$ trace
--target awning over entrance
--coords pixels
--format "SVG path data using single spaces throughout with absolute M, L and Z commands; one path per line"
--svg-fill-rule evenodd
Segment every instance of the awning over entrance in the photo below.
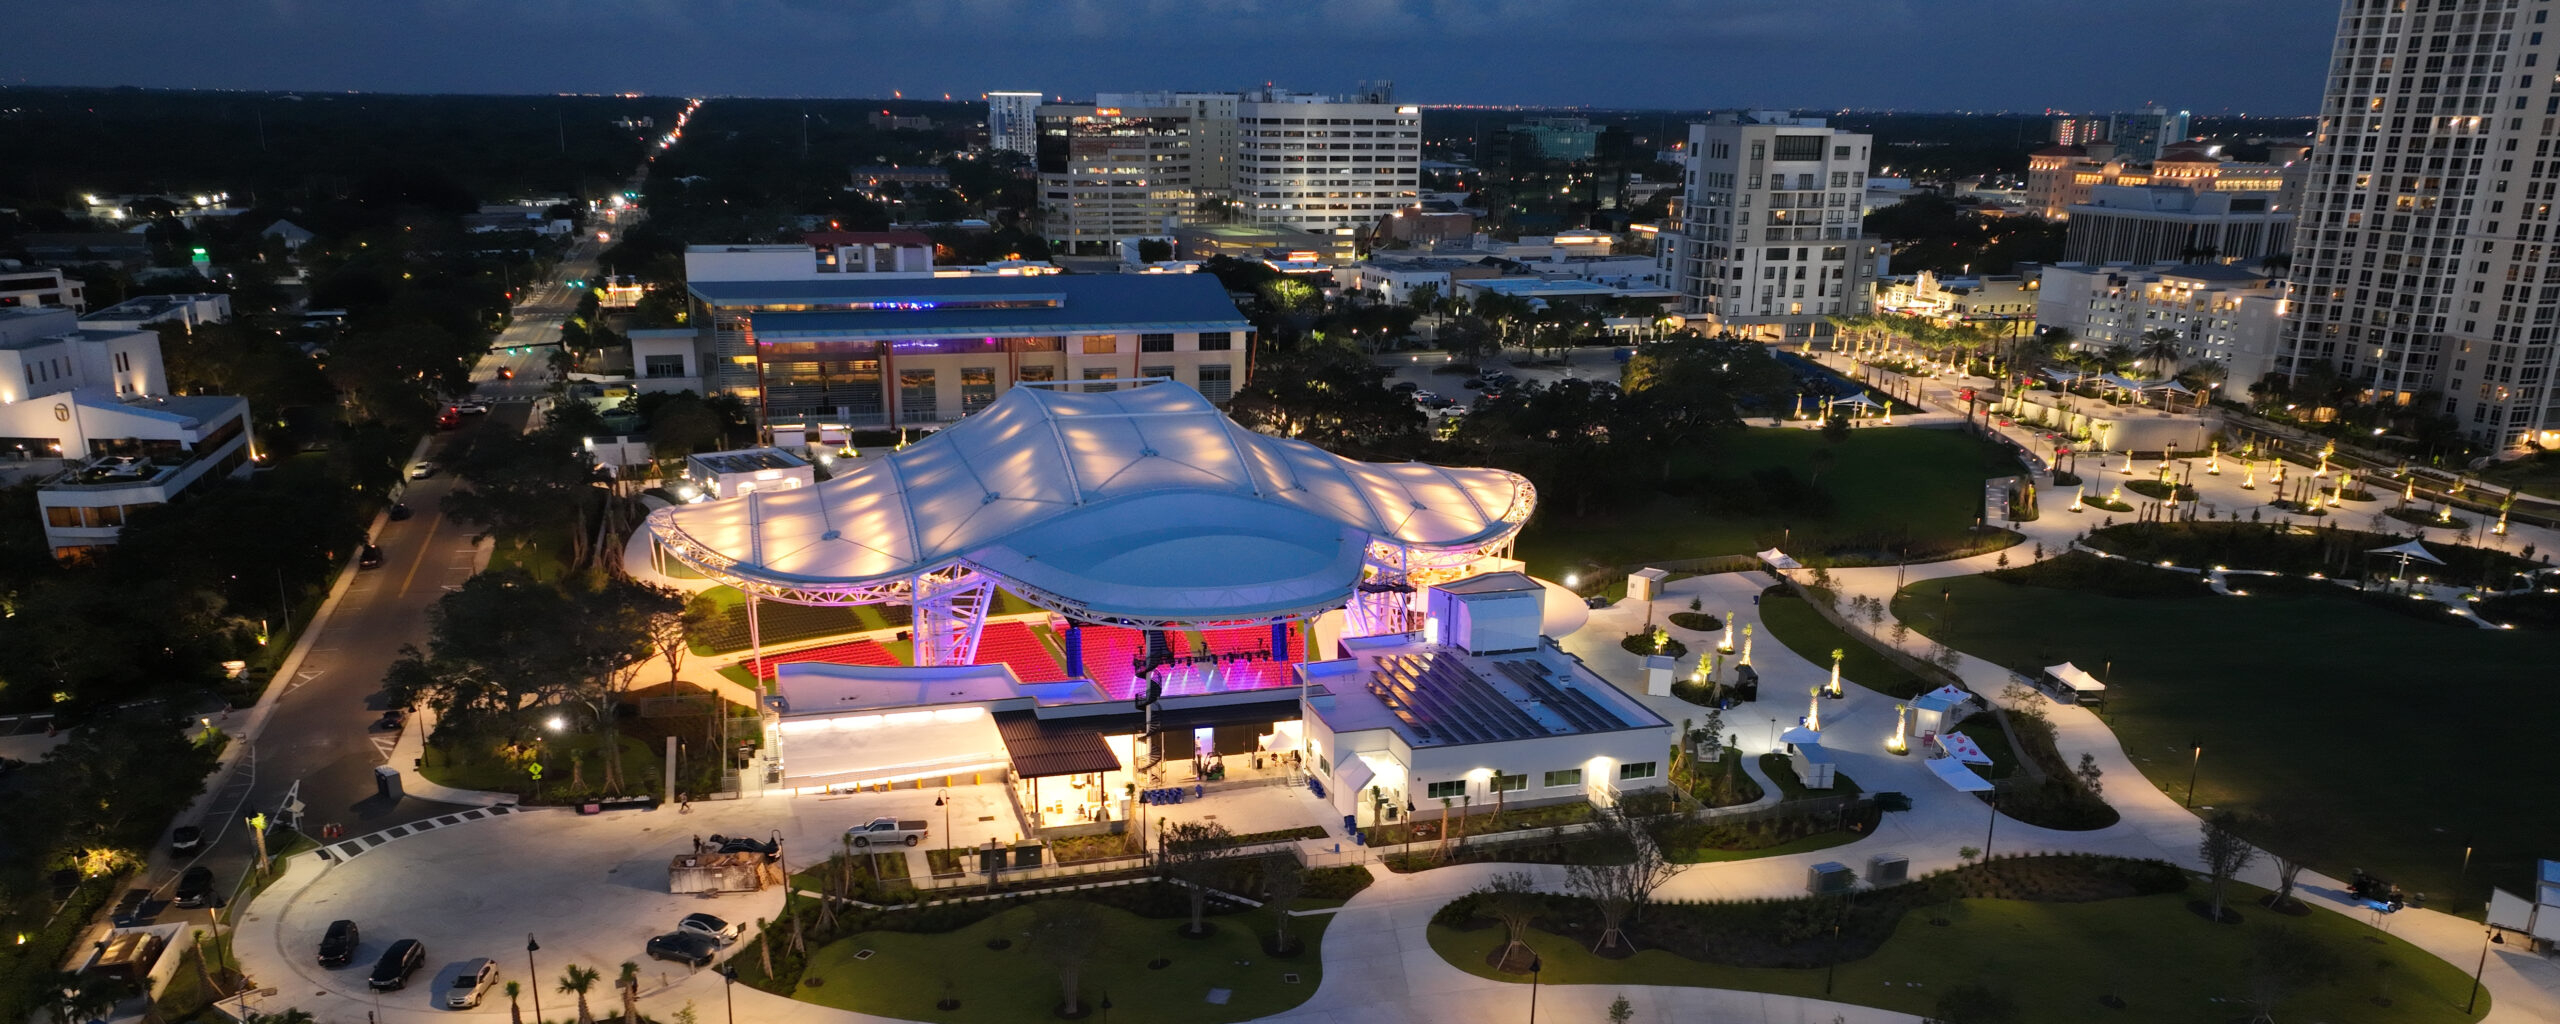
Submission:
M 993 717 L 1018 777 L 1031 778 L 1077 775 L 1122 770 L 1121 761 L 1091 725 L 1080 723 L 1044 723 L 1033 711 L 999 712 Z
M 787 719 L 780 726 L 787 785 L 793 788 L 863 785 L 956 775 L 1002 767 L 1003 750 L 983 708 L 968 707 Z

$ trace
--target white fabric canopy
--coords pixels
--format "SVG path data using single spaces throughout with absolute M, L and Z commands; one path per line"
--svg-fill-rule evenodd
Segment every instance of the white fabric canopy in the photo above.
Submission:
M 2437 564 L 2444 564 L 2441 559 L 2434 555 L 2418 540 L 2413 539 L 2398 545 L 2375 549 L 2369 549 L 2368 553 L 2392 556 L 2404 556 Z
M 2045 667 L 2045 672 L 2075 691 L 2080 692 L 2102 691 L 2106 689 L 2105 684 L 2070 662 L 2066 662 L 2059 665 Z
M 1915 708 L 1934 711 L 1946 711 L 1970 698 L 1970 694 L 1952 685 L 1947 685 L 1913 700 L 1912 703 Z
M 1924 762 L 1932 773 L 1955 790 L 1961 792 L 1987 792 L 1993 789 L 1992 784 L 1982 778 L 1955 758 L 1931 758 Z
M 1800 726 L 1786 731 L 1779 737 L 1783 742 L 1800 746 L 1809 745 L 1819 745 L 1823 735 L 1817 730 Z
M 1774 548 L 1756 553 L 1757 557 L 1775 569 L 1788 570 L 1802 568 L 1801 564 L 1787 555 L 1779 549 Z
M 1835 398 L 1832 403 L 1835 406 L 1853 405 L 1880 408 L 1881 404 L 1869 399 L 1865 394 L 1861 393 L 1845 398 Z
M 1951 758 L 1967 764 L 1991 765 L 1993 761 L 1982 750 L 1977 742 L 1960 733 L 1947 733 L 1936 737 L 1939 744 L 1945 748 Z
M 1339 604 L 1357 579 L 1362 551 L 1371 540 L 1434 549 L 1468 550 L 1509 535 L 1525 522 L 1536 496 L 1527 479 L 1503 470 L 1357 462 L 1299 442 L 1246 431 L 1187 385 L 1158 383 L 1103 394 L 1015 386 L 982 411 L 901 451 L 866 456 L 829 481 L 810 487 L 659 510 L 648 525 L 671 554 L 711 575 L 787 588 L 822 589 L 895 582 L 963 560 L 1104 609 L 1181 618 L 1208 603 L 1243 616 Z

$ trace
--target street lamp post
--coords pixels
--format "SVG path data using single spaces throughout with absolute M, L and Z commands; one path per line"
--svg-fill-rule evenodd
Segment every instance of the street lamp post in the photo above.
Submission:
M 1983 848 L 1983 861 L 1987 863 L 1991 855 L 1993 837 L 1996 832 L 1996 824 L 1999 816 L 1998 807 L 1998 791 L 1994 789 L 1989 799 L 1990 812 L 1986 830 L 1986 836 Z
M 734 964 L 724 964 L 718 970 L 724 980 L 724 1004 L 729 1024 L 735 1024 L 733 988 L 738 976 L 737 969 Z
M 1532 976 L 1532 996 L 1529 1009 L 1529 1024 L 1535 1024 L 1536 1016 L 1537 997 L 1540 977 L 1543 965 L 1542 959 L 1533 953 L 1531 968 Z
M 956 841 L 953 837 L 950 822 L 950 810 L 947 787 L 938 789 L 935 805 L 942 808 L 945 813 L 945 831 L 943 839 L 947 846 L 957 849 Z
M 2192 748 L 2191 773 L 2186 795 L 2183 806 L 2191 808 L 2201 756 L 2201 740 L 2196 740 L 2191 744 Z
M 2503 934 L 2491 928 L 2483 944 L 2478 964 L 2476 966 L 2470 997 L 2466 1004 L 2466 1014 L 2476 1011 L 2476 1003 L 2485 970 L 2485 963 L 2490 944 L 2504 944 Z
M 528 959 L 528 986 L 532 992 L 536 1021 L 539 1022 L 543 1019 L 540 1007 L 540 992 L 539 973 L 535 963 L 534 953 L 541 949 L 533 933 L 528 933 L 528 940 L 525 947 Z

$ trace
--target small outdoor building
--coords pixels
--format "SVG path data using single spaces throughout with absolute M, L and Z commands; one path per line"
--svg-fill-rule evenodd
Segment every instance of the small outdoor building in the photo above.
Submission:
M 1949 731 L 1973 710 L 1973 695 L 1952 685 L 1947 685 L 1916 698 L 1910 704 L 1913 710 L 1912 731 L 1925 739 L 1933 734 Z
M 2085 671 L 2068 661 L 2058 665 L 2049 666 L 2044 669 L 2045 675 L 2060 687 L 2056 696 L 2067 695 L 2074 704 L 2095 704 L 2104 702 L 2106 685 Z
M 1801 783 L 1808 789 L 1828 790 L 1835 786 L 1836 760 L 1834 753 L 1818 743 L 1798 743 L 1793 746 L 1790 762 Z

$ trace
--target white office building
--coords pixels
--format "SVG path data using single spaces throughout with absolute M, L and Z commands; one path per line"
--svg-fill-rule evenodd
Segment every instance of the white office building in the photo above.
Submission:
M 2553 390 L 2560 357 L 2560 246 L 2555 246 L 2553 193 L 2560 188 L 2560 125 L 2553 117 L 2552 71 L 2560 68 L 2560 32 L 2547 24 L 2550 3 L 2411 4 L 2390 0 L 2344 0 L 2290 263 L 2298 308 L 2290 320 L 2284 370 L 2294 375 L 2325 361 L 2373 401 L 2442 403 L 2424 412 L 2455 417 L 2467 439 L 2498 449 L 2560 444 L 2560 402 Z
M 2088 202 L 2070 207 L 2064 259 L 2086 263 L 2152 263 L 2172 261 L 2256 263 L 2267 256 L 2290 253 L 2294 215 L 2278 209 L 2274 192 L 2197 191 L 2178 186 L 2098 186 L 2091 188 Z
M 1795 118 L 1781 111 L 1729 112 L 1690 127 L 1684 195 L 1657 247 L 1665 282 L 1682 293 L 1684 311 L 1718 329 L 1772 340 L 1829 334 L 1825 317 L 1868 312 L 1880 243 L 1862 235 L 1861 211 L 1869 178 L 1871 136 L 1828 128 L 1821 118 Z
M 1037 108 L 1041 105 L 1043 94 L 1036 92 L 991 92 L 984 95 L 988 105 L 987 127 L 991 149 L 1012 151 L 1028 158 L 1034 154 L 1037 130 L 1035 121 Z
M 1236 107 L 1238 137 L 1232 191 L 1238 219 L 1257 225 L 1290 227 L 1326 235 L 1364 235 L 1393 211 L 1416 205 L 1420 197 L 1421 121 L 1419 106 L 1394 104 L 1390 87 L 1382 83 L 1349 96 L 1330 96 L 1266 90 L 1246 94 Z
M 2225 369 L 2224 390 L 2241 392 L 2276 369 L 2284 322 L 2291 305 L 2286 282 L 2247 265 L 2200 264 L 2108 265 L 2066 262 L 2043 267 L 2036 295 L 2037 324 L 2070 329 L 2080 350 L 2100 350 L 2119 345 L 2140 348 L 2151 330 L 2169 330 L 2178 337 L 2178 369 L 2209 361 Z M 2157 378 L 2174 368 L 2145 366 L 2139 375 Z
M 129 513 L 159 505 L 200 484 L 245 471 L 253 452 L 247 403 L 238 396 L 170 396 L 157 333 L 140 327 L 103 328 L 82 322 L 67 309 L 0 309 L 0 481 L 35 481 L 47 541 L 57 558 L 73 559 L 115 542 Z
M 77 313 L 86 309 L 85 286 L 82 281 L 68 277 L 60 269 L 44 268 L 20 269 L 12 260 L 9 266 L 0 266 L 0 308 L 18 307 L 23 308 L 50 307 L 67 308 Z

